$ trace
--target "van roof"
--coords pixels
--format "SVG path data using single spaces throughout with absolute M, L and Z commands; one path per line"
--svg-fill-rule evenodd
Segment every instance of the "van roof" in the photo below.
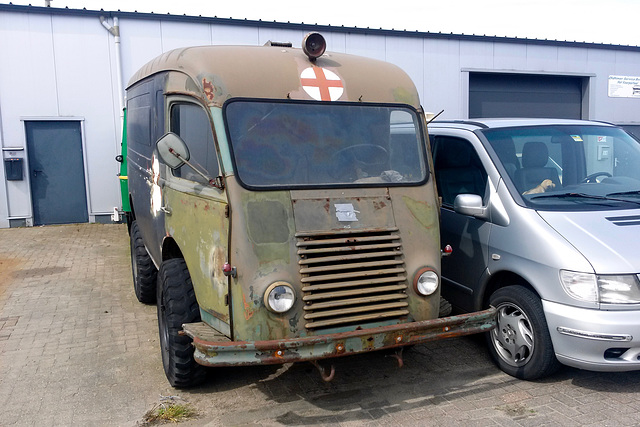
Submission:
M 420 107 L 419 97 L 414 84 L 407 74 L 397 66 L 383 61 L 346 54 L 329 52 L 312 62 L 299 48 L 266 45 L 262 46 L 207 46 L 180 48 L 165 53 L 152 60 L 135 73 L 129 82 L 128 87 L 157 73 L 172 71 L 164 85 L 168 90 L 189 93 L 203 96 L 209 105 L 222 105 L 228 98 L 237 97 L 314 100 L 313 96 L 303 87 L 303 81 L 310 86 L 325 84 L 342 87 L 341 97 L 328 99 L 325 95 L 315 100 L 329 100 L 363 102 L 400 103 Z M 301 78 L 304 69 L 318 76 L 318 68 L 322 68 L 326 78 L 318 77 L 318 81 Z M 176 80 L 172 85 L 171 78 Z
M 460 128 L 470 130 L 474 130 L 492 128 L 499 128 L 529 126 L 556 125 L 578 125 L 582 126 L 587 125 L 615 126 L 609 123 L 594 121 L 548 118 L 476 118 L 478 119 L 456 120 L 445 120 L 432 122 L 428 127 L 433 128 L 437 127 Z

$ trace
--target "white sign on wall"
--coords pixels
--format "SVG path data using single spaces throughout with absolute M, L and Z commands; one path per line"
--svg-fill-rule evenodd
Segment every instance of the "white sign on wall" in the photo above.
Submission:
M 640 77 L 634 76 L 622 76 L 610 75 L 608 82 L 608 96 L 611 97 L 636 98 L 640 98 Z

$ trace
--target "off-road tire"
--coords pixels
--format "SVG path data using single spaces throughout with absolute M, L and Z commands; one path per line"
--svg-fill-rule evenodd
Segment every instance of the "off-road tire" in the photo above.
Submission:
M 162 264 L 158 275 L 157 298 L 157 309 L 161 351 L 164 371 L 169 382 L 173 387 L 180 388 L 193 387 L 206 379 L 206 371 L 204 367 L 196 363 L 194 359 L 194 348 L 190 337 L 179 334 L 184 323 L 200 322 L 201 318 L 193 287 L 186 264 L 182 258 L 165 260 Z
M 559 369 L 561 365 L 556 358 L 540 298 L 528 288 L 518 285 L 498 289 L 490 296 L 490 304 L 498 309 L 498 323 L 496 328 L 486 334 L 486 338 L 490 354 L 497 365 L 506 373 L 520 379 L 527 380 L 533 380 L 549 376 Z M 515 342 L 526 343 L 510 356 L 504 342 Z
M 152 304 L 156 302 L 157 270 L 146 249 L 136 220 L 131 223 L 130 236 L 131 264 L 132 268 L 135 294 L 139 302 L 147 304 Z

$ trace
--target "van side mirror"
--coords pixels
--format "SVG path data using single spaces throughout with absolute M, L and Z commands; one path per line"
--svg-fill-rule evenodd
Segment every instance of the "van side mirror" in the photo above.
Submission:
M 185 142 L 175 133 L 169 132 L 159 139 L 156 144 L 160 158 L 172 169 L 179 169 L 183 164 L 189 160 L 190 154 Z
M 454 203 L 454 212 L 461 214 L 471 216 L 483 219 L 487 219 L 487 215 L 488 211 L 487 207 L 483 207 L 483 201 L 481 196 L 474 194 L 460 194 L 456 196 Z

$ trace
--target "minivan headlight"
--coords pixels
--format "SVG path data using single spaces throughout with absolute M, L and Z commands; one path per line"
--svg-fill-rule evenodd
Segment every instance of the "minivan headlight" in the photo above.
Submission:
M 292 287 L 286 282 L 279 281 L 272 284 L 268 287 L 264 295 L 264 302 L 268 309 L 276 313 L 283 313 L 291 309 L 295 301 L 295 293 Z
M 561 269 L 560 274 L 561 284 L 568 295 L 578 300 L 590 302 L 597 302 L 598 297 L 597 294 L 597 287 L 595 275 L 590 273 L 584 273 L 562 270 Z
M 637 275 L 602 275 L 597 277 L 598 287 L 601 303 L 626 304 L 640 303 L 640 283 Z
M 597 275 L 590 273 L 584 273 L 561 270 L 560 274 L 561 282 L 567 294 L 576 299 L 583 301 L 616 304 L 633 304 L 640 303 L 640 278 L 636 275 Z

